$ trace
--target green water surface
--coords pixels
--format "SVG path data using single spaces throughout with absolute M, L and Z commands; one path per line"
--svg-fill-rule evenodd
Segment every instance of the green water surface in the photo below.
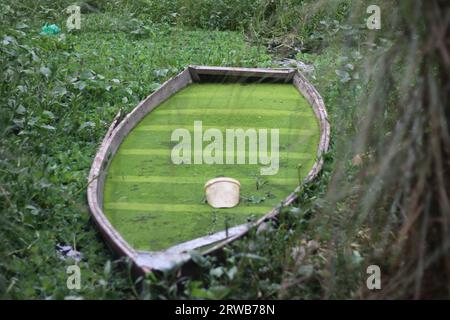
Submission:
M 206 84 L 192 84 L 175 94 L 146 116 L 126 137 L 110 164 L 104 190 L 104 212 L 117 231 L 137 250 L 157 251 L 188 240 L 207 235 L 261 216 L 282 201 L 299 183 L 307 174 L 315 161 L 319 140 L 319 125 L 311 107 L 292 84 Z M 171 133 L 178 128 L 186 128 L 193 134 L 194 121 L 202 121 L 203 129 L 216 128 L 223 132 L 225 145 L 225 129 L 279 129 L 280 141 L 279 172 L 275 175 L 260 176 L 260 164 L 205 164 L 173 164 L 171 160 L 171 149 L 178 143 L 171 140 Z M 237 207 L 229 209 L 215 209 L 203 202 L 205 181 L 219 176 L 231 177 L 240 180 L 242 200 Z M 207 146 L 210 142 L 204 142 L 203 147 Z

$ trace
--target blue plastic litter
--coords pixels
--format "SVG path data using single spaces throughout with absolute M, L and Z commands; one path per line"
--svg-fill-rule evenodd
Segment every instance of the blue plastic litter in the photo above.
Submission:
M 41 29 L 40 35 L 55 35 L 60 33 L 61 31 L 61 29 L 55 24 L 50 24 L 52 25 L 45 24 Z

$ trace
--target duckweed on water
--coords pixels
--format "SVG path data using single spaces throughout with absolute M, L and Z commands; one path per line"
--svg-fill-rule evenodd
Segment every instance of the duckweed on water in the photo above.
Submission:
M 144 118 L 123 141 L 109 168 L 104 194 L 104 210 L 113 225 L 132 246 L 139 250 L 160 250 L 175 244 L 225 229 L 225 224 L 231 227 L 259 217 L 267 212 L 292 192 L 314 163 L 319 139 L 319 127 L 313 111 L 307 102 L 291 84 L 208 84 L 191 85 L 172 96 Z M 176 143 L 171 141 L 171 133 L 177 128 L 186 128 L 192 132 L 194 121 L 202 121 L 203 128 L 234 129 L 240 128 L 269 129 L 280 129 L 280 167 L 276 175 L 260 176 L 260 164 L 205 164 L 173 164 L 170 157 L 172 148 Z M 238 207 L 226 209 L 213 209 L 202 201 L 204 194 L 204 183 L 211 178 L 225 175 L 240 180 L 243 199 Z M 260 201 L 248 201 L 244 199 L 260 199 Z M 300 178 L 297 170 L 301 163 Z

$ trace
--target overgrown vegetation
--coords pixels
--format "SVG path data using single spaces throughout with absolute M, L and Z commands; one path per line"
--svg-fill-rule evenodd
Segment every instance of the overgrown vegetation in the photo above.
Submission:
M 51 37 L 39 35 L 40 27 L 47 22 L 64 26 L 67 15 L 63 11 L 71 1 L 42 1 L 0 2 L 0 131 L 0 295 L 5 298 L 356 298 L 360 297 L 405 298 L 449 298 L 449 291 L 449 173 L 450 145 L 448 121 L 449 27 L 449 4 L 438 0 L 380 4 L 382 12 L 382 30 L 368 30 L 365 25 L 367 3 L 352 1 L 265 0 L 255 1 L 191 1 L 185 0 L 83 1 L 83 30 Z M 128 262 L 119 260 L 106 248 L 89 218 L 86 205 L 86 177 L 98 144 L 118 110 L 128 111 L 161 83 L 189 64 L 262 67 L 277 66 L 287 58 L 295 58 L 316 68 L 308 76 L 324 97 L 333 131 L 331 149 L 325 160 L 325 167 L 318 180 L 304 187 L 296 206 L 284 209 L 277 220 L 226 248 L 222 259 L 192 255 L 201 272 L 195 277 L 181 277 L 176 270 L 162 275 L 150 274 L 145 278 L 131 279 Z M 82 288 L 79 292 L 66 289 L 65 266 L 74 261 L 58 257 L 57 244 L 72 246 L 81 252 Z M 375 295 L 365 288 L 366 266 L 380 264 L 384 289 Z

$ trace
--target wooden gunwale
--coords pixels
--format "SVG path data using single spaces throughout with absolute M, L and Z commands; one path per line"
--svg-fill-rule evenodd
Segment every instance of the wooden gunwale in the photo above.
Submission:
M 313 180 L 323 167 L 323 155 L 328 149 L 330 137 L 330 127 L 325 106 L 323 100 L 318 92 L 300 72 L 294 69 L 271 69 L 194 66 L 189 66 L 179 74 L 162 84 L 160 88 L 140 102 L 131 112 L 121 119 L 119 115 L 115 118 L 101 144 L 94 159 L 88 178 L 89 183 L 87 191 L 88 205 L 94 221 L 108 244 L 119 255 L 128 257 L 132 262 L 135 270 L 140 273 L 171 268 L 174 264 L 186 262 L 189 258 L 187 251 L 207 245 L 215 244 L 202 254 L 210 254 L 219 250 L 229 243 L 245 235 L 249 229 L 255 227 L 277 215 L 281 207 L 289 205 L 296 199 L 300 186 L 287 196 L 281 204 L 254 222 L 241 225 L 207 236 L 184 242 L 159 252 L 146 252 L 138 251 L 131 247 L 110 223 L 103 211 L 103 191 L 108 165 L 123 140 L 139 121 L 166 99 L 191 83 L 201 81 L 202 76 L 224 77 L 228 76 L 257 79 L 271 79 L 293 84 L 297 89 L 309 102 L 318 120 L 320 129 L 320 139 L 315 163 L 306 177 L 305 182 Z

